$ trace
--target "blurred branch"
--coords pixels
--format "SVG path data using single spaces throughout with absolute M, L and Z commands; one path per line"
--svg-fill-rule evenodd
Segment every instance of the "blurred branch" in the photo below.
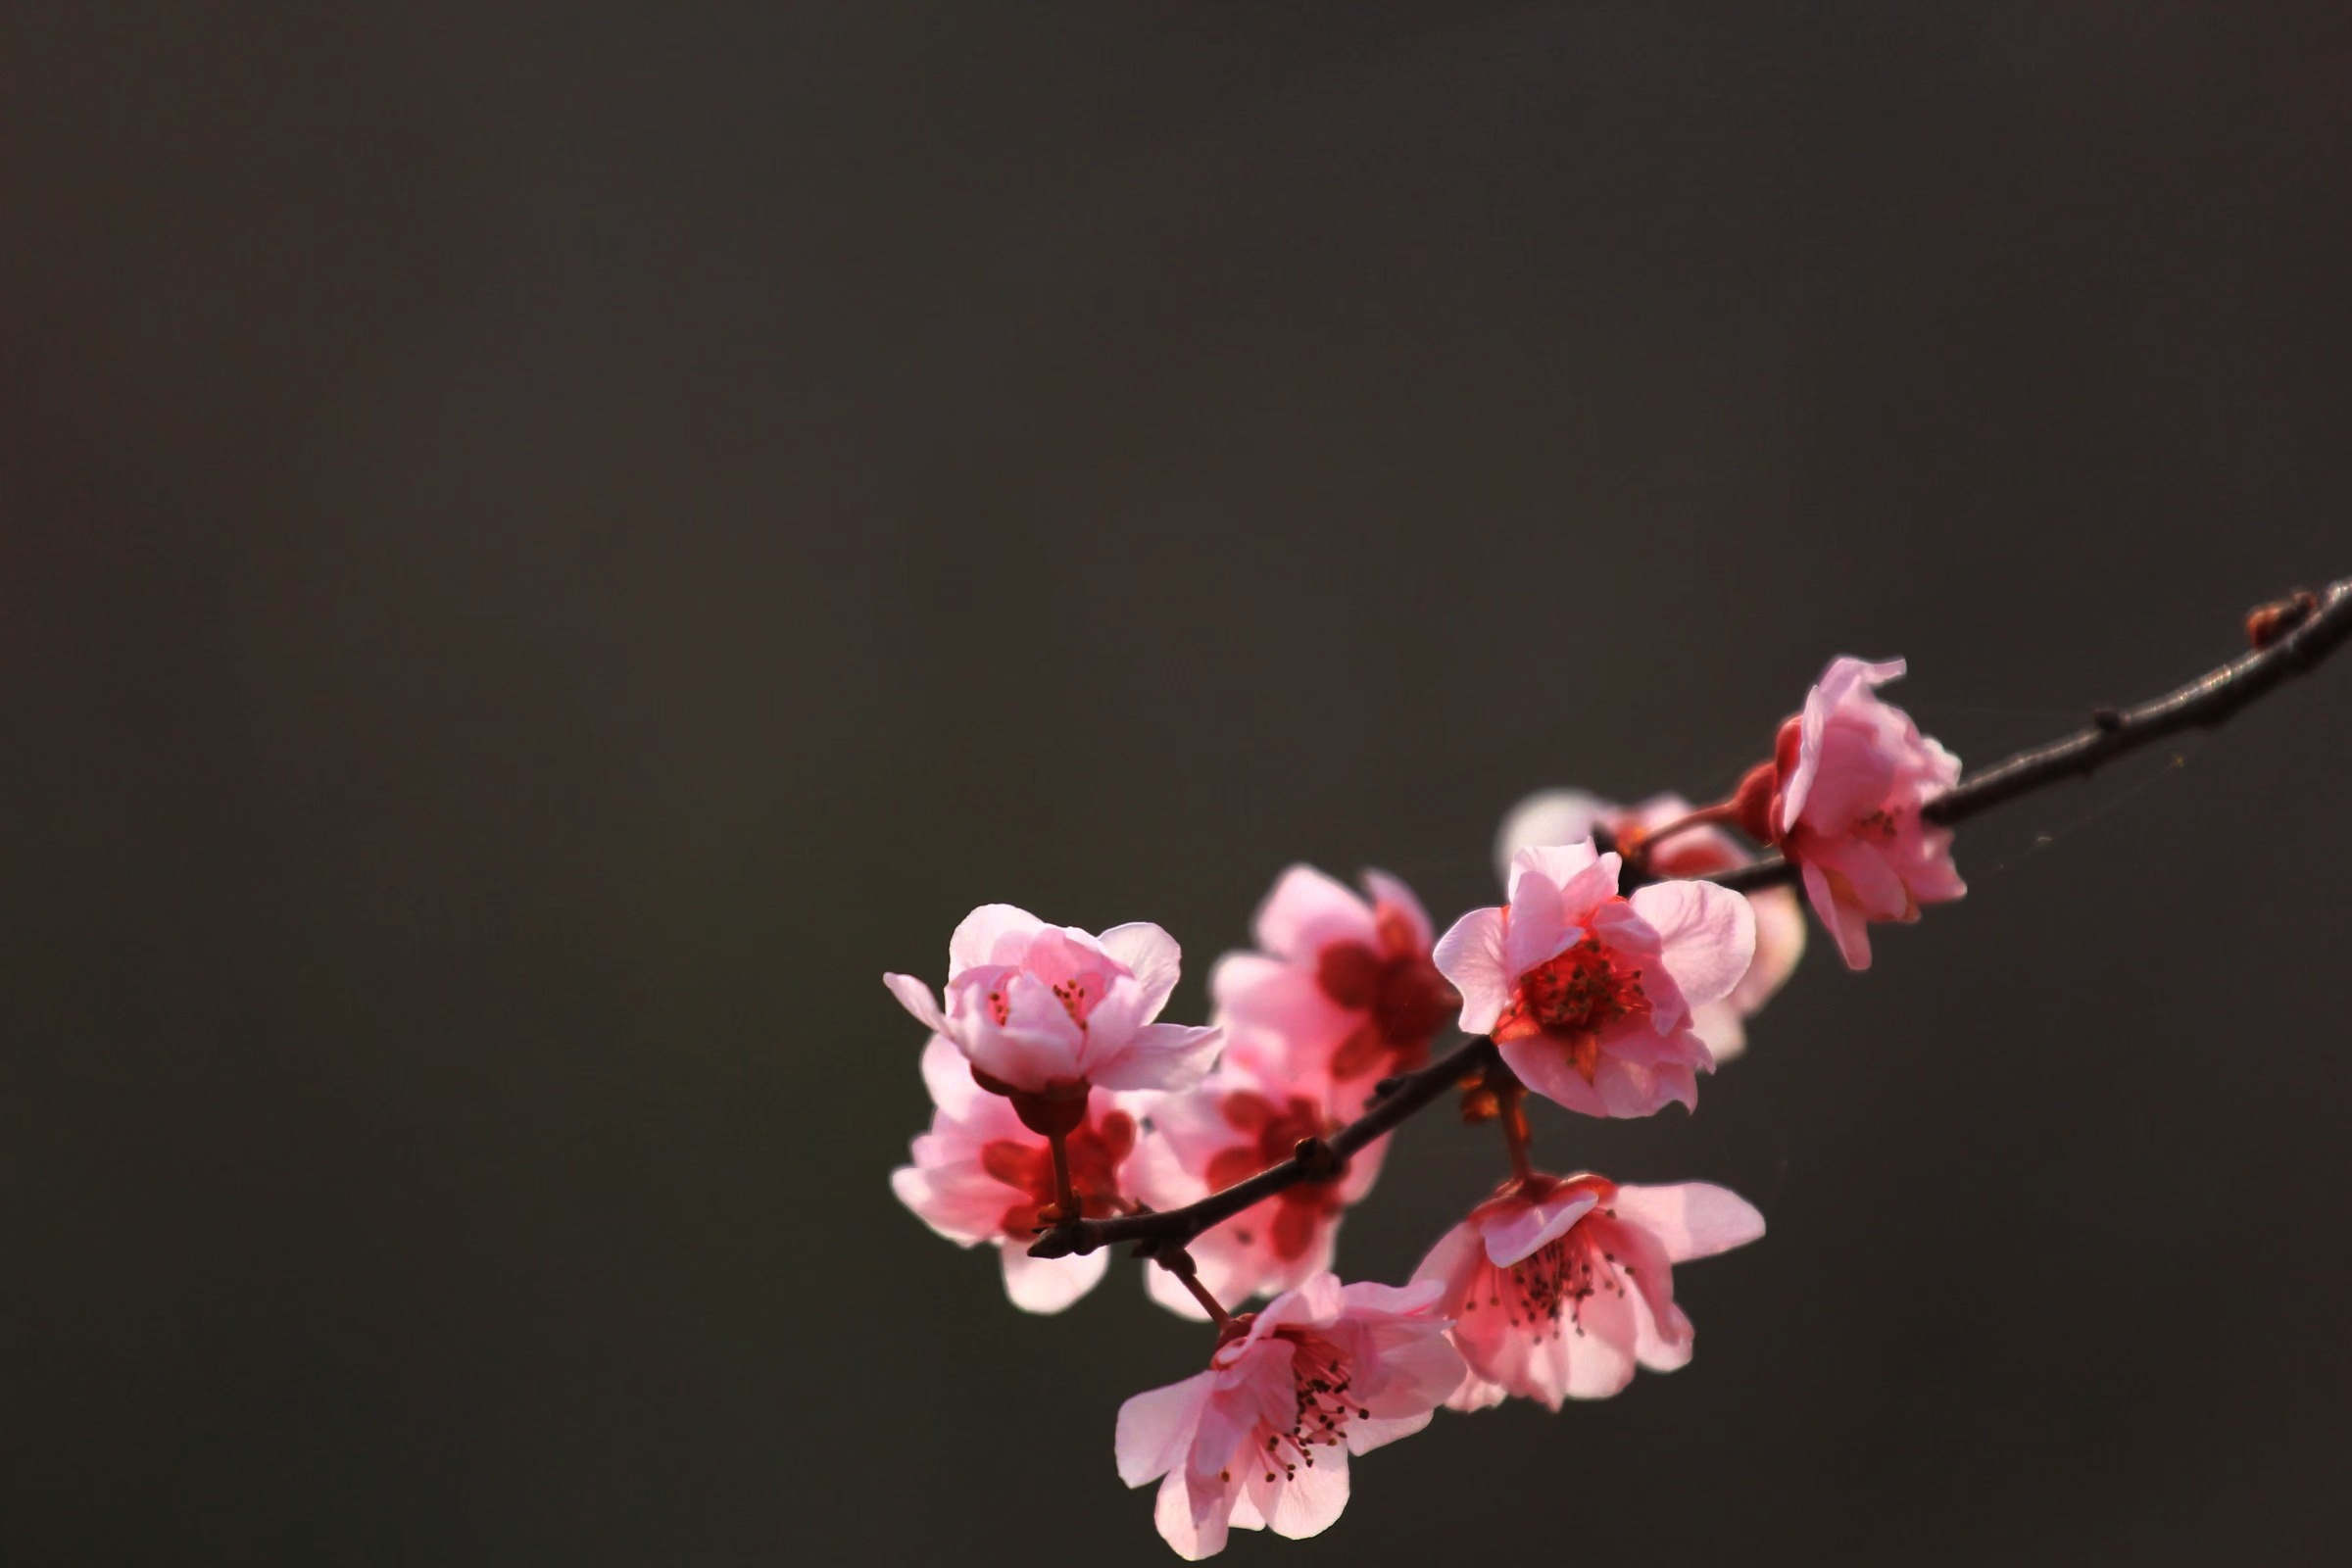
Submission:
M 2312 668 L 2352 636 L 2352 577 L 2316 594 L 2302 593 L 2255 611 L 2247 624 L 2255 649 L 2163 696 L 2126 710 L 2097 709 L 2087 728 L 2013 756 L 1966 779 L 1922 808 L 1927 819 L 1946 826 L 2062 779 L 2086 775 L 2107 761 L 2185 729 L 2216 726 L 2282 683 Z M 1494 1060 L 1493 1041 L 1476 1036 L 1419 1071 L 1391 1080 L 1367 1112 L 1327 1140 L 1304 1139 L 1291 1157 L 1200 1200 L 1178 1209 L 1078 1221 L 1049 1230 L 1029 1250 L 1032 1256 L 1059 1258 L 1129 1240 L 1139 1243 L 1138 1255 L 1161 1257 L 1180 1274 L 1190 1271 L 1180 1250 L 1206 1229 L 1301 1181 L 1330 1178 L 1355 1153 Z M 1711 876 L 1718 885 L 1745 892 L 1792 881 L 1795 867 L 1777 856 Z

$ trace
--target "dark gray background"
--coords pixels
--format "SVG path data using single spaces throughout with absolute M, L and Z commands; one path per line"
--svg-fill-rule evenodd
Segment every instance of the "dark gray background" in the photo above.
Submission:
M 2339 6 L 1740 4 L 9 8 L 0 25 L 0 1522 L 10 1561 L 346 1563 L 1169 1561 L 1109 1461 L 1117 1401 L 1198 1366 L 1205 1337 L 1146 1305 L 1128 1268 L 1060 1320 L 1014 1313 L 980 1257 L 929 1239 L 884 1185 L 927 1110 L 885 967 L 936 975 L 955 919 L 999 898 L 1082 925 L 1156 918 L 1192 955 L 1176 1017 L 1283 863 L 1396 869 L 1446 917 L 1491 897 L 1488 836 L 1531 787 L 1722 790 L 1832 653 L 1909 656 L 1903 701 L 1978 762 L 2218 662 L 2252 602 L 2351 569 L 2352 15 Z M 1771 1216 L 1764 1243 L 1683 1274 L 1700 1354 L 1604 1404 L 1462 1417 L 1362 1463 L 1348 1514 L 1317 1544 L 1236 1538 L 1235 1562 L 2289 1563 L 2352 1549 L 2343 921 L 2352 665 L 2291 688 L 2222 734 L 2007 809 L 1959 841 L 1972 897 L 1882 941 L 1866 978 L 1816 953 L 1690 1119 L 1540 1125 L 1550 1160 L 1736 1186 Z M 1348 1236 L 1348 1272 L 1394 1280 L 1498 1169 L 1494 1144 L 1433 1115 L 1410 1132 Z

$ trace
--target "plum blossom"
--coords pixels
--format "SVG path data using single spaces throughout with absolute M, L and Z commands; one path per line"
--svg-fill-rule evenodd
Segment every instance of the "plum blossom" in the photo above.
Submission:
M 1792 889 L 1771 888 L 1748 895 L 1756 928 L 1754 958 L 1738 984 L 1721 1000 L 1691 1006 L 1691 1027 L 1719 1064 L 1743 1053 L 1746 1043 L 1744 1024 L 1788 980 L 1803 953 L 1807 933 L 1801 907 Z M 1608 832 L 1619 845 L 1630 847 L 1655 831 L 1691 814 L 1693 808 L 1679 795 L 1661 794 L 1630 806 L 1620 806 L 1577 789 L 1543 791 L 1522 801 L 1506 817 L 1497 837 L 1497 862 L 1507 880 L 1511 856 L 1524 847 L 1573 842 L 1592 836 L 1595 826 Z M 1752 862 L 1753 857 L 1720 829 L 1709 825 L 1684 829 L 1657 843 L 1646 858 L 1649 868 L 1664 878 L 1692 878 Z
M 1446 1339 L 1448 1320 L 1432 1309 L 1442 1291 L 1435 1281 L 1402 1289 L 1364 1283 L 1346 1285 L 1329 1273 L 1314 1276 L 1254 1313 L 1235 1317 L 1223 1333 L 1205 1372 L 1127 1399 L 1117 1417 L 1115 1447 L 1118 1474 L 1132 1488 L 1161 1477 L 1154 1521 L 1166 1542 L 1188 1561 L 1221 1552 L 1231 1528 L 1267 1528 L 1293 1540 L 1318 1534 L 1338 1518 L 1349 1495 L 1348 1458 L 1420 1430 L 1465 1376 L 1462 1360 Z
M 1324 873 L 1302 864 L 1286 869 L 1255 915 L 1252 932 L 1259 950 L 1223 956 L 1210 975 L 1218 1021 L 1228 1031 L 1228 1056 L 1247 1062 L 1269 1079 L 1325 1096 L 1334 1114 L 1347 1119 L 1360 1111 L 1378 1079 L 1424 1063 L 1432 1041 L 1458 1006 L 1458 999 L 1431 962 L 1432 925 L 1420 902 L 1402 882 L 1376 870 L 1363 873 L 1369 901 Z
M 1322 1099 L 1265 1077 L 1229 1057 L 1200 1087 L 1156 1100 L 1133 1167 L 1136 1196 L 1155 1209 L 1166 1210 L 1194 1202 L 1290 1157 L 1302 1138 L 1328 1138 L 1342 1126 Z M 1388 1143 L 1384 1137 L 1355 1154 L 1345 1169 L 1326 1179 L 1301 1181 L 1210 1228 L 1189 1244 L 1200 1281 L 1215 1298 L 1228 1304 L 1296 1288 L 1332 1265 L 1341 1211 L 1369 1193 Z M 1152 1298 L 1182 1315 L 1202 1319 L 1204 1309 L 1175 1276 L 1157 1267 L 1145 1272 Z
M 1441 1312 L 1457 1319 L 1451 1337 L 1470 1370 L 1446 1402 L 1454 1409 L 1476 1410 L 1512 1396 L 1539 1399 L 1556 1411 L 1565 1399 L 1610 1396 L 1631 1382 L 1637 1365 L 1663 1372 L 1681 1367 L 1692 1353 L 1693 1327 L 1673 1298 L 1671 1265 L 1743 1245 L 1764 1234 L 1762 1215 L 1738 1196 L 1713 1185 L 1621 1186 L 1592 1174 L 1563 1178 L 1540 1175 L 1507 1184 L 1442 1239 L 1415 1273 L 1415 1283 L 1442 1283 Z
M 1582 1114 L 1647 1116 L 1672 1100 L 1694 1108 L 1697 1071 L 1712 1071 L 1713 1056 L 1691 1027 L 1691 1009 L 1727 997 L 1752 963 L 1755 921 L 1745 898 L 1704 882 L 1666 881 L 1618 896 L 1619 855 L 1597 854 L 1589 842 L 1520 850 L 1511 860 L 1507 906 L 1474 910 L 1455 923 L 1437 943 L 1434 961 L 1462 994 L 1461 1029 L 1493 1037 L 1503 1061 L 1525 1086 Z
M 1773 762 L 1753 770 L 1740 791 L 1743 828 L 1775 844 L 1798 866 L 1809 901 L 1851 969 L 1866 969 L 1871 961 L 1868 922 L 1917 920 L 1922 905 L 1959 899 L 1966 890 L 1950 856 L 1951 831 L 1925 821 L 1920 807 L 1957 782 L 1960 760 L 1921 732 L 1907 713 L 1876 697 L 1874 687 L 1900 677 L 1906 668 L 1901 659 L 1875 663 L 1841 656 L 1830 663 L 1799 713 L 1783 723 Z
M 1106 1270 L 1108 1250 L 1051 1259 L 1029 1257 L 1043 1211 L 1055 1203 L 1055 1187 L 1049 1140 L 1025 1125 L 1008 1099 L 982 1091 L 954 1043 L 936 1034 L 923 1051 L 922 1073 L 937 1106 L 932 1129 L 912 1140 L 912 1164 L 894 1170 L 891 1187 L 903 1202 L 937 1233 L 967 1248 L 986 1242 L 999 1248 L 1006 1292 L 1015 1305 L 1036 1313 L 1059 1312 L 1093 1288 Z M 1110 1093 L 1097 1089 L 1086 1098 L 1084 1118 L 1063 1136 L 1073 1181 L 1085 1217 L 1100 1218 L 1133 1207 L 1121 1194 L 1123 1170 L 1138 1143 L 1137 1117 Z
M 978 1084 L 991 1092 L 1067 1103 L 1091 1086 L 1116 1090 L 1178 1089 L 1198 1081 L 1213 1058 L 1219 1032 L 1153 1022 L 1180 975 L 1180 948 L 1161 927 L 1144 922 L 1116 926 L 1097 937 L 1079 929 L 1051 926 L 1011 905 L 976 907 L 957 927 L 950 942 L 950 970 L 944 1009 L 925 983 L 909 975 L 885 974 L 885 982 L 907 1011 L 957 1048 L 971 1064 Z

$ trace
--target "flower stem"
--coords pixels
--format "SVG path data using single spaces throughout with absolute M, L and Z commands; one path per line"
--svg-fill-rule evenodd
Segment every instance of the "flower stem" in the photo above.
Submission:
M 1082 1206 L 1074 1187 L 1064 1134 L 1055 1133 L 1048 1136 L 1052 1155 L 1058 1212 L 1057 1223 L 1068 1224 L 1083 1217 Z
M 1738 799 L 1733 798 L 1690 811 L 1660 826 L 1635 837 L 1630 852 L 1632 858 L 1644 863 L 1658 843 L 1666 838 L 1699 827 L 1732 823 L 1738 819 Z
M 1198 1279 L 1197 1273 L 1189 1269 L 1176 1271 L 1177 1276 L 1189 1292 L 1208 1314 L 1222 1337 L 1233 1328 L 1232 1316 Z
M 1527 1183 L 1535 1174 L 1529 1152 L 1531 1129 L 1524 1107 L 1525 1088 L 1514 1083 L 1506 1087 L 1497 1087 L 1496 1096 L 1499 1107 L 1498 1121 L 1504 1137 L 1514 1178 L 1521 1183 Z

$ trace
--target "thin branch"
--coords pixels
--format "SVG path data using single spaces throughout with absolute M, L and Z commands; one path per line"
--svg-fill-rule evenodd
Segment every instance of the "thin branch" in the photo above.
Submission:
M 2186 729 L 2215 727 L 2292 677 L 2306 673 L 2352 637 L 2352 578 L 2346 578 L 2318 593 L 2300 622 L 2263 646 L 2210 671 L 2172 692 L 2130 709 L 2095 709 L 2090 726 L 1980 770 L 1922 808 L 1925 819 L 1947 826 L 2065 778 L 2085 776 L 2112 760 Z M 1710 876 L 1718 885 L 1746 893 L 1794 880 L 1795 868 L 1779 856 Z
M 2085 775 L 2113 759 L 2187 728 L 2216 726 L 2296 674 L 2307 672 L 2352 636 L 2352 578 L 2256 612 L 2257 648 L 2173 692 L 2128 710 L 2095 710 L 2090 727 L 2012 757 L 1964 780 L 1922 809 L 1927 819 L 1948 825 L 2064 778 Z M 1365 1113 L 1327 1141 L 1304 1139 L 1292 1156 L 1229 1188 L 1176 1210 L 1079 1221 L 1051 1229 L 1029 1248 L 1030 1256 L 1056 1257 L 1088 1252 L 1122 1241 L 1139 1242 L 1139 1256 L 1183 1246 L 1212 1226 L 1299 1182 L 1335 1176 L 1348 1158 L 1444 1095 L 1447 1089 L 1497 1061 L 1491 1039 L 1474 1036 L 1423 1069 L 1395 1080 Z M 1790 881 L 1795 868 L 1777 856 L 1711 877 L 1720 886 L 1747 892 Z
M 1299 1182 L 1336 1175 L 1348 1158 L 1439 1098 L 1465 1077 L 1480 1072 L 1494 1060 L 1493 1042 L 1484 1036 L 1468 1039 L 1434 1063 L 1395 1080 L 1365 1113 L 1327 1140 L 1304 1139 L 1291 1157 L 1215 1194 L 1176 1210 L 1085 1220 L 1052 1229 L 1029 1249 L 1030 1256 L 1053 1257 L 1081 1253 L 1123 1241 L 1150 1243 L 1149 1250 L 1185 1244 L 1213 1225 Z

